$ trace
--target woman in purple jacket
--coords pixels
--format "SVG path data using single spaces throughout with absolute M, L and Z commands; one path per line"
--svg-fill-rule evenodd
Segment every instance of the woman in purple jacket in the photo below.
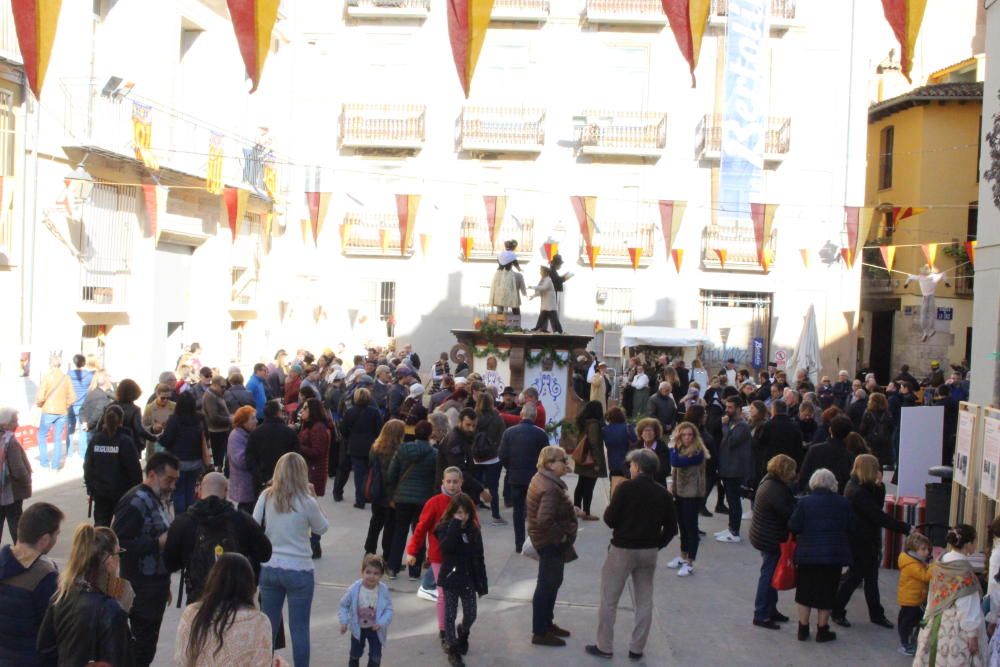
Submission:
M 227 459 L 229 463 L 229 494 L 231 499 L 236 502 L 239 509 L 251 515 L 255 501 L 253 478 L 246 461 L 246 451 L 250 432 L 257 426 L 256 407 L 244 406 L 238 409 L 233 416 L 233 428 L 229 435 L 227 446 Z

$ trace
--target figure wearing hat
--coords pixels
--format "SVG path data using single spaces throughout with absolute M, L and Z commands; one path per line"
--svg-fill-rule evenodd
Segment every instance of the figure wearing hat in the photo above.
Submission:
M 932 267 L 925 264 L 921 269 L 919 275 L 908 274 L 903 286 L 905 289 L 912 280 L 918 281 L 922 296 L 920 318 L 920 323 L 922 334 L 921 342 L 924 342 L 935 334 L 934 324 L 936 315 L 935 294 L 939 282 L 944 281 L 946 286 L 952 286 L 947 282 L 945 273 L 934 271 Z
M 498 256 L 498 266 L 491 285 L 490 296 L 490 304 L 501 314 L 508 308 L 514 315 L 520 315 L 521 296 L 527 294 L 516 253 L 517 240 L 509 240 L 504 243 L 505 248 Z
M 574 276 L 571 272 L 560 275 L 559 270 L 563 265 L 564 261 L 560 254 L 555 254 L 552 259 L 549 266 L 549 274 L 556 297 L 556 310 L 557 314 L 562 310 L 563 302 L 562 295 L 564 291 L 564 283 Z

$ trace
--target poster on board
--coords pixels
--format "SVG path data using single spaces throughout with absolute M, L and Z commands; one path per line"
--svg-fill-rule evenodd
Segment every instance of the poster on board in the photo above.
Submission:
M 969 463 L 971 458 L 973 439 L 975 427 L 975 414 L 971 411 L 960 411 L 959 415 L 953 464 L 954 470 L 953 480 L 960 485 L 967 488 L 969 480 Z
M 899 466 L 898 475 L 898 496 L 913 496 L 924 499 L 926 492 L 925 484 L 940 481 L 928 474 L 929 468 L 940 465 L 942 456 L 942 440 L 944 413 L 943 406 L 902 407 L 900 421 Z
M 983 423 L 984 437 L 982 474 L 980 488 L 982 493 L 994 500 L 998 499 L 997 487 L 998 477 L 998 469 L 1000 469 L 1000 419 L 985 417 Z

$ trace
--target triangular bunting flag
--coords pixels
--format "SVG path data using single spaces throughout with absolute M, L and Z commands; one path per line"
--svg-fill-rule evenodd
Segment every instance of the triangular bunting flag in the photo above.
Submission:
M 910 74 L 912 69 L 914 49 L 926 6 L 927 0 L 882 0 L 884 14 L 892 29 L 900 46 L 900 69 L 907 81 L 911 81 Z
M 389 244 L 389 230 L 385 228 L 381 228 L 379 231 L 380 246 L 382 254 L 385 255 L 387 252 Z
M 543 243 L 543 251 L 548 262 L 551 262 L 555 255 L 558 254 L 558 250 L 559 244 L 556 242 L 550 242 Z
M 852 259 L 861 256 L 863 248 L 870 230 L 876 209 L 872 207 L 845 207 L 845 225 L 847 234 L 848 246 L 851 250 Z
M 483 197 L 486 211 L 486 217 L 491 247 L 495 252 L 498 242 L 505 211 L 506 201 L 506 196 L 494 196 L 488 195 Z
M 720 264 L 720 268 L 725 269 L 725 264 L 728 254 L 728 249 L 713 249 L 719 260 Z
M 595 246 L 591 245 L 588 249 L 588 258 L 590 266 L 593 270 L 596 266 L 597 259 L 600 253 L 600 246 Z
M 671 252 L 681 224 L 686 206 L 686 201 L 660 200 L 658 204 L 660 215 L 661 229 L 666 247 L 666 251 L 669 256 Z
M 231 18 L 247 76 L 251 81 L 252 86 L 249 92 L 253 93 L 258 88 L 265 61 L 271 49 L 272 31 L 277 18 L 280 0 L 227 0 Z
M 318 240 L 326 217 L 329 204 L 330 194 L 329 192 L 310 191 L 305 193 L 306 202 L 309 215 L 309 221 L 314 243 L 318 248 Z
M 598 198 L 591 196 L 572 196 L 571 201 L 579 226 L 581 235 L 584 241 L 585 252 L 589 258 L 590 249 L 592 245 L 595 228 L 596 200 Z
M 467 261 L 472 253 L 474 245 L 474 238 L 470 236 L 465 236 L 460 238 L 460 246 L 462 253 L 463 259 Z
M 36 98 L 40 98 L 56 33 L 62 0 L 12 0 L 11 5 L 15 28 L 23 62 L 24 71 L 29 86 Z
M 893 267 L 896 248 L 895 246 L 887 245 L 881 245 L 879 248 L 885 266 L 888 271 L 891 271 Z
M 977 241 L 975 240 L 964 242 L 965 250 L 970 262 L 974 266 L 975 264 L 975 260 Z
M 231 231 L 233 242 L 238 235 L 244 219 L 246 212 L 249 191 L 243 189 L 232 187 L 227 187 L 224 191 L 223 196 L 227 212 L 228 225 Z
M 419 235 L 422 253 L 425 257 L 428 256 L 431 238 L 431 235 L 428 233 L 423 233 Z
M 682 55 L 689 65 L 692 83 L 695 88 L 695 71 L 697 64 L 703 36 L 708 23 L 712 0 L 662 0 L 662 7 L 669 20 L 669 24 Z
M 853 255 L 850 248 L 844 247 L 840 247 L 840 254 L 846 264 L 847 264 L 848 268 L 853 268 Z
M 899 222 L 907 218 L 918 215 L 926 211 L 926 207 L 894 207 L 892 210 L 892 224 L 893 228 L 896 228 Z
M 142 185 L 143 193 L 143 198 L 150 234 L 154 239 L 154 245 L 158 244 L 162 229 L 163 218 L 166 208 L 166 202 L 168 194 L 168 188 L 152 183 L 145 183 Z
M 493 7 L 494 0 L 447 0 L 447 15 L 449 36 L 453 57 L 459 78 L 466 98 L 469 97 L 473 76 L 485 39 Z
M 810 252 L 808 248 L 800 248 L 799 251 L 803 262 L 804 268 L 808 269 L 809 265 L 809 260 Z
M 223 135 L 213 132 L 210 137 L 206 177 L 206 189 L 209 193 L 216 194 L 221 194 L 223 186 Z
M 405 256 L 412 242 L 412 237 L 415 224 L 417 211 L 419 207 L 420 195 L 396 195 L 397 214 L 399 223 L 400 237 L 400 255 Z
M 770 240 L 773 223 L 774 214 L 777 207 L 777 204 L 767 204 L 751 203 L 751 215 L 753 223 L 758 262 L 767 273 L 767 268 L 765 258 L 765 245 Z
M 933 269 L 935 265 L 936 256 L 938 247 L 938 243 L 930 243 L 928 244 L 922 244 L 921 248 L 929 266 Z
M 683 249 L 678 248 L 670 250 L 670 253 L 673 259 L 676 271 L 679 273 L 680 271 L 684 253 Z
M 641 247 L 629 247 L 627 248 L 633 269 L 636 270 L 640 263 L 643 251 Z
M 769 268 L 773 262 L 773 252 L 769 249 L 764 249 L 761 258 L 761 265 L 763 270 L 765 274 L 769 272 Z

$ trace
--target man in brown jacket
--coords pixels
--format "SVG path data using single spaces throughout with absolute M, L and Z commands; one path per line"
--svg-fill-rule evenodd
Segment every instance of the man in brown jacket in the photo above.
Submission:
M 50 358 L 50 370 L 43 378 L 36 396 L 36 404 L 42 412 L 38 433 L 39 463 L 42 468 L 59 469 L 62 455 L 62 450 L 67 424 L 67 412 L 71 409 L 77 398 L 70 379 L 61 369 L 61 357 L 53 354 Z M 49 433 L 54 427 L 53 450 L 53 459 L 50 467 L 48 453 L 47 440 Z
M 539 455 L 537 466 L 538 471 L 532 479 L 527 492 L 527 528 L 529 537 L 539 556 L 539 567 L 536 587 L 533 597 L 533 644 L 547 646 L 566 646 L 564 638 L 569 636 L 569 632 L 554 624 L 554 607 L 559 589 L 563 580 L 564 564 L 576 559 L 576 554 L 573 546 L 577 532 L 577 516 L 565 482 L 561 479 L 569 470 L 568 456 L 559 446 L 546 446 Z

